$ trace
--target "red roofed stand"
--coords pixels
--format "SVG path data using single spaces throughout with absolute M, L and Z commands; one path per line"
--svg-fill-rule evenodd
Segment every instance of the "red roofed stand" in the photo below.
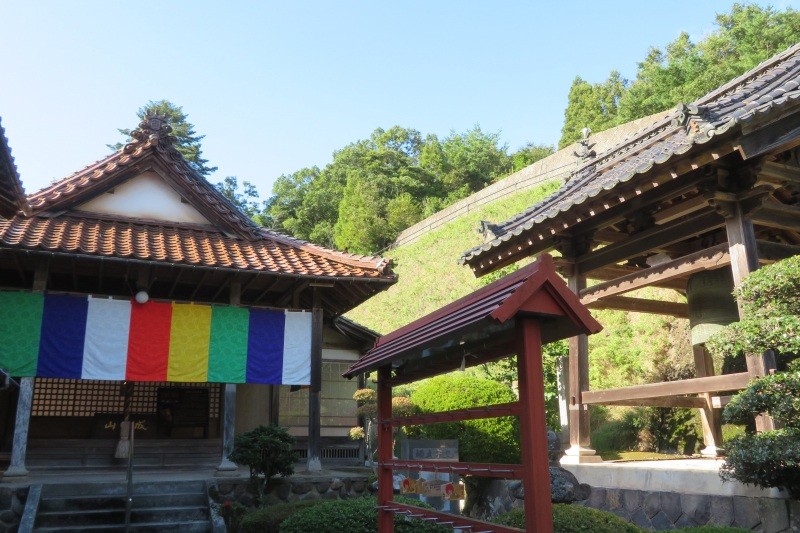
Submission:
M 353 365 L 343 376 L 348 377 L 378 370 L 378 492 L 379 532 L 393 532 L 393 513 L 400 513 L 474 531 L 517 532 L 517 529 L 393 502 L 392 469 L 413 469 L 431 471 L 445 471 L 459 474 L 522 480 L 525 492 L 526 531 L 541 533 L 553 532 L 542 370 L 542 344 L 577 335 L 598 333 L 602 327 L 556 273 L 552 258 L 545 253 L 535 262 L 424 317 L 378 339 L 375 346 Z M 392 428 L 401 426 L 504 416 L 519 416 L 523 464 L 440 463 L 427 461 L 401 461 L 392 458 Z M 392 387 L 466 367 L 498 360 L 518 354 L 519 401 L 511 403 L 399 418 L 392 418 Z

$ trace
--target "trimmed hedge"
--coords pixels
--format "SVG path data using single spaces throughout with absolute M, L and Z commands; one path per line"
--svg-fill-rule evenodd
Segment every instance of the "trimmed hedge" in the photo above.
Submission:
M 280 533 L 377 533 L 377 501 L 375 497 L 361 497 L 352 499 L 328 501 L 299 511 L 280 524 Z M 394 515 L 394 529 L 396 533 L 452 533 L 452 528 L 443 527 L 419 520 L 407 520 L 403 515 Z M 421 507 L 430 507 L 417 500 L 400 497 L 395 497 L 395 501 Z
M 241 522 L 241 533 L 279 533 L 279 526 L 286 519 L 300 511 L 324 502 L 324 500 L 303 500 L 286 503 L 282 503 L 260 508 L 252 509 L 247 512 Z
M 563 504 L 553 504 L 553 517 L 554 533 L 577 533 L 581 532 L 592 533 L 640 533 L 642 530 L 636 526 L 611 513 L 577 505 Z M 510 512 L 495 518 L 494 523 L 525 529 L 525 518 L 523 509 L 514 509 Z

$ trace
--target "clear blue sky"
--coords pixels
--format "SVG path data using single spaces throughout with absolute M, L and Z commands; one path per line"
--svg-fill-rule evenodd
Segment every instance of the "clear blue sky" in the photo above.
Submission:
M 696 40 L 714 29 L 714 12 L 729 11 L 731 2 L 690 0 L 652 1 L 421 1 L 219 2 L 112 1 L 42 2 L 7 0 L 0 7 L 0 113 L 26 190 L 32 192 L 109 154 L 106 144 L 122 140 L 115 128 L 136 126 L 135 111 L 149 100 L 168 99 L 183 107 L 203 140 L 204 157 L 219 168 L 211 182 L 229 175 L 253 182 L 266 197 L 275 178 L 307 166 L 328 164 L 333 151 L 368 135 L 377 127 L 405 126 L 441 136 L 479 124 L 484 131 L 497 132 L 512 151 L 530 141 L 553 144 L 559 139 L 568 89 L 576 74 L 592 82 L 603 81 L 614 68 L 630 79 L 651 45 L 663 46 L 685 30 Z M 777 9 L 794 3 L 776 1 Z

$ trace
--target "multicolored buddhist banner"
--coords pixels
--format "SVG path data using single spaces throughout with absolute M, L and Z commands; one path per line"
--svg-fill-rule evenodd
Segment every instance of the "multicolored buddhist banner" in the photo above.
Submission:
M 141 304 L 133 301 L 69 295 L 17 292 L 0 292 L 0 367 L 12 376 L 105 380 L 246 383 L 306 385 L 310 383 L 312 314 L 308 313 L 211 305 L 152 302 Z

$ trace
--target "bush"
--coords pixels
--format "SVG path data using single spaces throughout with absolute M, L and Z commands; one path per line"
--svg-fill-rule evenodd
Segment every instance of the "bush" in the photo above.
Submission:
M 241 527 L 240 531 L 243 533 L 279 533 L 281 523 L 288 518 L 301 510 L 323 503 L 325 500 L 303 500 L 286 503 L 277 504 L 250 510 L 241 521 Z
M 458 439 L 460 461 L 491 463 L 520 463 L 518 422 L 515 416 L 493 418 L 427 425 L 422 430 L 423 437 L 433 439 Z M 419 385 L 412 395 L 412 401 L 424 413 L 437 412 L 503 403 L 516 401 L 516 397 L 510 387 L 488 379 L 480 378 L 458 372 L 451 374 L 435 377 Z
M 364 497 L 356 499 L 328 501 L 299 511 L 288 518 L 280 525 L 280 533 L 377 533 L 377 501 L 375 497 Z M 394 515 L 394 530 L 398 533 L 452 533 L 452 528 L 443 527 L 419 520 L 406 520 L 406 516 Z M 429 508 L 420 501 L 402 497 L 395 497 L 395 501 L 412 505 Z
M 579 532 L 604 533 L 639 533 L 643 530 L 611 513 L 577 505 L 565 504 L 553 504 L 553 519 L 554 533 L 575 533 Z M 525 518 L 523 509 L 516 509 L 498 517 L 493 521 L 499 524 L 525 529 Z
M 637 447 L 639 431 L 637 417 L 637 411 L 633 409 L 625 409 L 621 411 L 615 411 L 612 415 L 609 410 L 599 411 L 605 415 L 595 421 L 593 417 L 591 422 L 598 422 L 597 426 L 591 433 L 591 446 L 599 453 L 611 451 L 620 451 L 635 450 Z
M 757 485 L 761 487 L 779 487 L 787 490 L 793 498 L 800 499 L 800 372 L 788 372 L 763 377 L 753 381 L 747 388 L 735 396 L 725 408 L 723 415 L 727 422 L 737 422 L 761 413 L 767 413 L 784 424 L 785 428 L 756 434 L 750 432 L 734 438 L 726 444 L 728 455 L 719 473 L 724 480 L 735 479 L 744 483 Z
M 432 439 L 456 439 L 459 443 L 459 460 L 466 462 L 493 463 L 520 463 L 520 451 L 518 421 L 517 417 L 499 417 L 426 425 L 421 428 L 422 437 Z M 419 385 L 412 395 L 412 400 L 422 412 L 438 412 L 504 403 L 516 401 L 516 397 L 510 387 L 498 382 L 460 372 L 435 377 Z M 463 512 L 468 513 L 477 505 L 485 505 L 485 494 L 491 479 L 466 475 L 464 479 L 467 495 Z
M 248 466 L 251 480 L 258 492 L 259 499 L 263 499 L 265 487 L 271 478 L 279 474 L 285 476 L 293 474 L 294 463 L 298 460 L 294 450 L 295 438 L 288 434 L 286 429 L 275 425 L 265 426 L 261 425 L 251 431 L 235 436 L 233 451 L 228 458 L 237 464 Z

